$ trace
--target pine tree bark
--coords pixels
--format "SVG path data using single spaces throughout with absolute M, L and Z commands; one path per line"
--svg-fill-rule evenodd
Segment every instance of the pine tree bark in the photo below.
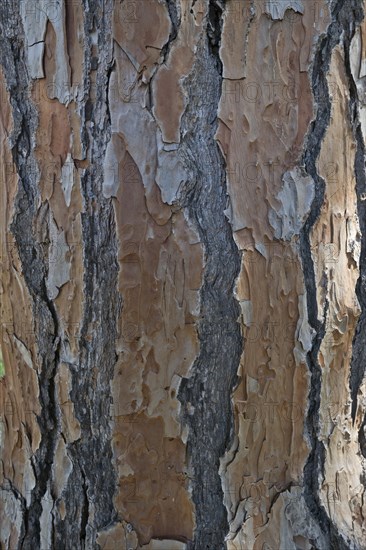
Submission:
M 6 373 L 0 380 L 0 546 L 5 549 L 140 549 L 317 550 L 366 548 L 365 462 L 366 458 L 366 185 L 365 162 L 366 116 L 366 29 L 363 0 L 36 0 L 3 0 L 0 6 L 1 347 Z

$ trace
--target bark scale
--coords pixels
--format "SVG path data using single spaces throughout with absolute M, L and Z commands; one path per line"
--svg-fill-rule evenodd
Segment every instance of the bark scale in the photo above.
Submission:
M 0 7 L 1 346 L 6 372 L 0 380 L 0 480 L 1 548 L 41 548 L 291 550 L 366 549 L 365 505 L 366 413 L 365 360 L 366 291 L 365 56 L 366 31 L 363 0 L 43 0 L 4 0 Z

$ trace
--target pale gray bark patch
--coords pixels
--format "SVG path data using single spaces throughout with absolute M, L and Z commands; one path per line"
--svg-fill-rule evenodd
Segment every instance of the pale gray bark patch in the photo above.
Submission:
M 284 18 L 286 10 L 290 9 L 301 14 L 305 13 L 304 12 L 304 6 L 302 0 L 265 0 L 265 10 L 268 15 L 270 15 L 273 20 L 280 20 Z
M 311 177 L 303 174 L 300 168 L 296 167 L 294 169 L 285 173 L 282 178 L 283 185 L 277 196 L 280 206 L 279 208 L 270 210 L 269 215 L 269 220 L 275 231 L 275 238 L 290 241 L 292 237 L 299 234 L 301 229 L 308 214 L 315 195 L 314 187 L 314 183 Z
M 49 224 L 50 250 L 48 264 L 48 275 L 46 283 L 49 299 L 53 300 L 57 297 L 62 286 L 70 280 L 70 263 L 67 256 L 69 249 L 65 239 L 65 235 L 64 231 L 60 231 L 51 215 L 50 214 Z

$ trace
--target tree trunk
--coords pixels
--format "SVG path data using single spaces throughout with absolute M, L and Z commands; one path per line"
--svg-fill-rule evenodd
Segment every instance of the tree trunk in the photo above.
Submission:
M 365 549 L 366 397 L 366 185 L 365 162 L 366 118 L 366 29 L 363 0 L 3 0 L 0 7 L 1 346 L 6 375 L 1 378 L 0 473 L 1 549 L 23 549 L 288 550 Z

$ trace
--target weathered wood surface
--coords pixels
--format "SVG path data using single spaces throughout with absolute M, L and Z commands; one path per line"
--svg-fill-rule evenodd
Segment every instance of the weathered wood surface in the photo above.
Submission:
M 365 167 L 366 111 L 366 27 L 362 0 L 6 0 L 0 4 L 0 102 L 1 346 L 7 373 L 0 381 L 0 548 L 78 549 L 315 550 L 366 548 L 365 439 L 366 385 L 366 190 Z

